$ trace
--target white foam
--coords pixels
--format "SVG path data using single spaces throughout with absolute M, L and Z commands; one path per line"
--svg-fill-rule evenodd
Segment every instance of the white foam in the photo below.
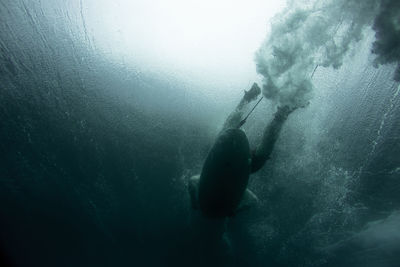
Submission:
M 312 97 L 313 93 L 312 74 L 317 66 L 339 68 L 342 64 L 344 59 L 352 50 L 357 42 L 362 39 L 364 28 L 372 25 L 379 8 L 379 1 L 373 0 L 366 0 L 362 1 L 352 0 L 295 1 L 291 0 L 283 12 L 274 17 L 271 28 L 271 33 L 256 54 L 257 72 L 262 75 L 264 80 L 263 92 L 266 97 L 282 105 L 300 106 L 305 105 Z

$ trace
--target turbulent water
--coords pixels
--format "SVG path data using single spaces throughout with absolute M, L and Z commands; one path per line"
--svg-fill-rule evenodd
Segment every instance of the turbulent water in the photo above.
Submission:
M 261 171 L 251 177 L 249 186 L 261 201 L 258 206 L 238 214 L 227 222 L 223 245 L 209 237 L 213 229 L 204 224 L 202 229 L 193 225 L 193 218 L 199 215 L 191 210 L 187 188 L 188 177 L 199 172 L 219 128 L 229 109 L 222 96 L 216 101 L 193 91 L 190 85 L 170 75 L 142 70 L 140 65 L 120 64 L 99 49 L 88 31 L 81 5 L 79 1 L 11 1 L 1 0 L 0 6 L 0 263 L 4 266 L 375 266 L 394 267 L 400 265 L 400 88 L 394 78 L 398 56 L 395 36 L 387 35 L 387 28 L 380 28 L 391 9 L 382 9 L 373 27 L 365 26 L 354 44 L 355 49 L 343 56 L 340 69 L 319 66 L 307 80 L 312 86 L 312 97 L 308 97 L 309 105 L 294 112 L 284 126 L 271 158 Z M 244 128 L 253 147 L 257 145 L 263 130 L 276 108 L 273 101 L 266 101 L 249 119 Z M 387 40 L 395 44 L 392 56 L 387 53 Z M 374 68 L 376 62 L 389 64 Z M 384 1 L 383 7 L 390 6 L 390 1 Z M 378 57 L 371 52 L 372 43 Z M 358 16 L 346 16 L 350 21 Z

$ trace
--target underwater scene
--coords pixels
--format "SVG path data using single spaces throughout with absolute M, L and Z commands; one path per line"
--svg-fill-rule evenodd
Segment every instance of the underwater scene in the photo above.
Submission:
M 400 267 L 400 0 L 202 0 L 114 0 L 0 0 L 0 266 L 227 266 L 316 267 L 339 266 Z

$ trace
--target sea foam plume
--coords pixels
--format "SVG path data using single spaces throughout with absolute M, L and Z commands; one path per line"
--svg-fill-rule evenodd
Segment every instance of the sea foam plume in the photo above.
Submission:
M 400 2 L 393 0 L 323 0 L 299 1 L 289 0 L 287 7 L 284 11 L 275 16 L 271 24 L 271 32 L 256 54 L 257 72 L 263 76 L 263 93 L 265 97 L 272 100 L 281 105 L 289 105 L 295 107 L 306 105 L 312 97 L 313 89 L 311 78 L 313 72 L 317 66 L 338 68 L 342 65 L 344 57 L 349 53 L 357 42 L 362 39 L 364 28 L 372 26 L 376 33 L 377 39 L 373 45 L 373 52 L 377 54 L 376 65 L 387 63 L 399 62 L 400 58 Z M 395 78 L 399 79 L 400 71 L 398 67 Z

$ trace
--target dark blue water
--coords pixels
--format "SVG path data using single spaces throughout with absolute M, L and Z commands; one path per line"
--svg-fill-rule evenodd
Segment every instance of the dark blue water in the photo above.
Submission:
M 347 60 L 340 70 L 318 68 L 314 76 L 315 94 L 309 106 L 294 112 L 285 125 L 271 158 L 265 167 L 251 179 L 249 186 L 261 200 L 257 207 L 237 215 L 228 222 L 222 244 L 211 237 L 213 229 L 205 223 L 201 228 L 192 223 L 197 215 L 191 211 L 187 189 L 187 178 L 199 172 L 219 126 L 214 124 L 229 115 L 219 111 L 225 104 L 222 96 L 218 106 L 212 106 L 206 96 L 190 92 L 179 79 L 155 72 L 144 71 L 137 65 L 128 66 L 106 58 L 87 34 L 79 11 L 60 1 L 50 4 L 39 1 L 0 1 L 0 263 L 4 266 L 363 266 L 400 266 L 400 85 L 392 80 L 394 66 L 372 67 L 373 56 L 369 53 L 373 34 L 367 35 L 353 57 Z M 256 111 L 244 127 L 253 146 L 259 141 L 263 128 L 271 118 L 274 108 L 267 104 Z

